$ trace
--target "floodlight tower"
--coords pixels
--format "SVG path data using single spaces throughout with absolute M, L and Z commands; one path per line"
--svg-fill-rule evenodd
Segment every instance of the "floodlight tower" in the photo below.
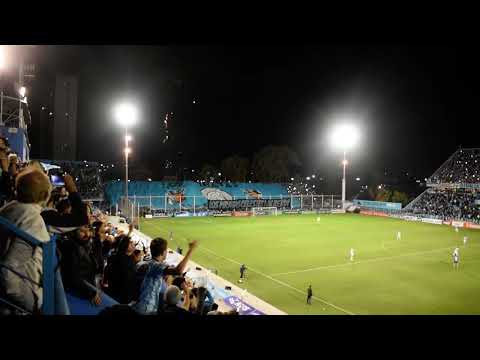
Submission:
M 117 121 L 125 130 L 125 146 L 124 150 L 125 158 L 125 200 L 128 204 L 128 157 L 131 152 L 131 149 L 128 145 L 132 138 L 128 133 L 128 128 L 132 126 L 136 123 L 137 119 L 137 109 L 132 104 L 128 103 L 121 103 L 116 106 L 115 110 L 115 117 Z
M 346 194 L 346 167 L 348 163 L 346 156 L 348 150 L 352 149 L 357 143 L 359 138 L 359 133 L 356 127 L 349 123 L 344 123 L 334 128 L 332 135 L 332 143 L 334 147 L 339 148 L 343 151 L 343 159 L 342 163 L 343 167 L 342 190 L 342 208 L 345 208 Z

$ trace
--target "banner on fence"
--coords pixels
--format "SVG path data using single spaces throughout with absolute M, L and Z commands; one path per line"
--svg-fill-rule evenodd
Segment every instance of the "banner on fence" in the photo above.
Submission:
M 301 214 L 303 213 L 301 209 L 293 209 L 291 210 L 283 210 L 282 213 L 285 214 Z
M 240 217 L 251 216 L 251 213 L 246 211 L 234 211 L 233 213 L 232 211 L 232 216 L 236 217 Z
M 281 208 L 290 207 L 291 201 L 289 197 L 284 199 L 252 199 L 230 200 L 208 200 L 208 208 L 211 210 L 230 210 L 249 209 L 255 207 L 274 207 Z
M 376 201 L 360 200 L 354 199 L 353 203 L 360 206 L 378 209 L 387 210 L 401 210 L 402 208 L 402 204 L 400 203 L 386 202 Z
M 443 224 L 443 221 L 440 219 L 434 219 L 426 218 L 422 218 L 421 221 L 425 223 L 435 224 L 439 224 L 439 225 Z
M 475 229 L 480 229 L 480 224 L 470 223 L 471 222 L 466 222 L 465 225 L 466 228 Z
M 451 225 L 455 227 L 464 227 L 464 222 L 460 221 L 452 221 Z
M 385 213 L 376 211 L 368 210 L 361 210 L 361 212 L 360 213 L 365 215 L 378 216 L 383 217 L 387 217 L 389 216 Z
M 264 315 L 264 313 L 263 313 L 242 301 L 242 300 L 235 296 L 230 296 L 224 299 L 224 300 L 226 304 L 235 309 L 239 312 L 239 315 Z

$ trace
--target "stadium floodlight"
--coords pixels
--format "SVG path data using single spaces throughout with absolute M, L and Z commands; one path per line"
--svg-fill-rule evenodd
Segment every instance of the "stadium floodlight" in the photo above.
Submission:
M 123 102 L 116 105 L 114 109 L 114 116 L 119 125 L 121 125 L 125 130 L 125 146 L 124 150 L 125 158 L 125 205 L 128 209 L 128 183 L 130 182 L 128 178 L 128 157 L 131 152 L 131 150 L 128 145 L 128 142 L 132 139 L 128 132 L 128 128 L 132 127 L 137 121 L 138 117 L 138 112 L 136 107 L 132 104 L 127 102 Z
M 21 86 L 19 89 L 19 93 L 22 98 L 25 98 L 26 92 L 26 88 L 25 86 Z
M 360 135 L 358 130 L 355 126 L 348 122 L 346 122 L 339 125 L 333 129 L 331 137 L 332 147 L 338 148 L 342 150 L 344 155 L 342 163 L 343 167 L 342 190 L 342 207 L 345 208 L 346 192 L 346 167 L 348 164 L 346 157 L 347 150 L 351 150 L 353 148 L 357 145 L 360 138 Z
M 114 111 L 115 117 L 119 124 L 123 127 L 127 128 L 133 126 L 137 121 L 138 116 L 136 107 L 129 103 L 120 103 L 115 107 Z
M 6 58 L 6 51 L 5 46 L 0 46 L 0 70 L 5 68 L 6 66 L 7 59 Z

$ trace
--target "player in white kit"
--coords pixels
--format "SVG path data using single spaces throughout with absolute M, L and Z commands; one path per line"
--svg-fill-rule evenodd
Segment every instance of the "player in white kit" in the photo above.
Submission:
M 459 230 L 458 226 L 455 226 L 455 230 L 457 234 L 459 231 Z
M 453 257 L 453 263 L 454 269 L 458 269 L 459 257 L 459 248 L 455 248 L 455 249 L 452 255 Z
M 463 239 L 464 245 L 465 247 L 468 240 L 468 237 L 466 236 L 465 235 Z
M 397 240 L 401 240 L 401 232 L 399 231 L 398 230 L 396 238 Z
M 350 250 L 350 261 L 354 261 L 355 251 L 352 247 Z

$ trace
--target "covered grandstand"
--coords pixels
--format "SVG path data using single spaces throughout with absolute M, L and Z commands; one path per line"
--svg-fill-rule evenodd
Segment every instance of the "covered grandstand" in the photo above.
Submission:
M 427 179 L 427 189 L 407 206 L 403 211 L 419 217 L 429 217 L 449 221 L 467 221 L 480 223 L 480 148 L 473 148 L 471 149 L 459 149 Z

